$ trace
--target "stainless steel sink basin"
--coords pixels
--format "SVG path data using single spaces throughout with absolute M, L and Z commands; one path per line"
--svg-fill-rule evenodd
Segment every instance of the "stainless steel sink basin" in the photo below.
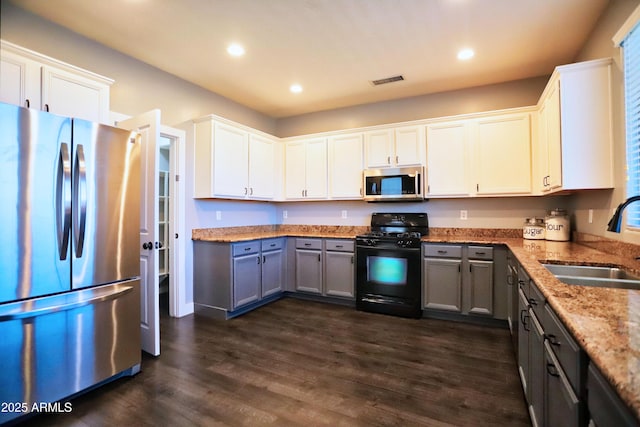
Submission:
M 634 274 L 617 267 L 598 266 L 576 265 L 542 264 L 561 281 L 568 284 L 586 286 L 616 288 L 640 290 L 640 276 Z

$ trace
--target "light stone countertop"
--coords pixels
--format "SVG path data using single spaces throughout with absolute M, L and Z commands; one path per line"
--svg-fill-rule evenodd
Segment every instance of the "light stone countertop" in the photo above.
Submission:
M 520 230 L 430 229 L 430 236 L 423 237 L 422 241 L 432 243 L 506 245 L 529 275 L 566 327 L 640 421 L 640 291 L 570 285 L 561 282 L 543 266 L 540 262 L 571 263 L 618 266 L 640 275 L 640 262 L 631 257 L 611 254 L 579 243 L 522 239 Z M 231 229 L 215 229 L 193 230 L 193 240 L 220 242 L 234 242 L 276 237 L 352 238 L 367 231 L 369 227 L 312 226 L 262 226 L 258 227 L 239 227 Z

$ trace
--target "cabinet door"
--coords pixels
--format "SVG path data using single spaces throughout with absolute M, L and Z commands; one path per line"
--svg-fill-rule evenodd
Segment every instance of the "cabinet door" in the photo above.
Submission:
M 493 315 L 493 271 L 494 261 L 469 260 L 469 266 L 470 274 L 468 294 L 469 307 L 467 312 L 475 314 Z
M 328 142 L 329 159 L 328 163 L 329 167 L 329 197 L 336 199 L 361 199 L 363 180 L 362 176 L 363 164 L 362 160 L 363 144 L 361 134 L 355 134 L 336 137 L 331 137 Z
M 551 90 L 545 102 L 545 111 L 547 158 L 548 165 L 547 174 L 546 190 L 552 190 L 562 187 L 562 152 L 561 129 L 560 92 L 560 82 L 556 81 Z
M 261 261 L 260 254 L 252 254 L 252 255 L 233 257 L 233 307 L 234 309 L 240 306 L 260 300 L 261 294 Z
M 250 135 L 249 142 L 249 161 L 248 165 L 249 181 L 249 198 L 258 199 L 272 199 L 274 196 L 274 142 L 258 135 Z
M 529 113 L 524 113 L 477 120 L 477 140 L 474 165 L 476 170 L 476 189 L 478 194 L 513 194 L 518 193 L 527 194 L 531 192 L 531 162 L 530 139 L 530 122 Z
M 305 198 L 319 199 L 326 198 L 328 193 L 327 154 L 327 144 L 326 139 L 311 140 L 306 142 L 306 183 Z
M 34 61 L 7 51 L 3 50 L 0 56 L 0 102 L 7 103 L 24 107 L 40 108 L 40 65 Z
M 287 199 L 300 199 L 304 198 L 304 194 L 306 187 L 306 158 L 305 143 L 301 141 L 286 144 L 285 151 L 285 194 Z
M 530 412 L 533 426 L 544 426 L 544 378 L 545 374 L 544 347 L 544 331 L 534 312 L 530 309 L 529 314 L 531 322 L 529 341 L 529 360 L 530 364 L 529 381 L 530 386 L 529 401 Z
M 427 126 L 427 153 L 428 195 L 435 196 L 468 195 L 468 182 L 469 159 L 467 153 L 468 127 L 464 121 L 436 124 Z
M 264 252 L 262 254 L 262 298 L 282 291 L 284 279 L 284 270 L 283 251 L 279 249 L 274 251 Z
M 552 351 L 548 341 L 544 342 L 544 358 L 546 374 L 544 377 L 544 395 L 545 399 L 544 404 L 545 421 L 543 425 L 548 426 L 557 426 L 576 427 L 586 425 L 582 415 L 581 404 L 574 392 Z
M 296 261 L 296 290 L 299 291 L 309 292 L 318 294 L 322 294 L 322 258 L 321 251 L 297 249 L 295 253 Z
M 42 109 L 59 115 L 78 118 L 96 122 L 109 123 L 109 86 L 86 77 L 48 66 L 42 66 Z
M 425 142 L 423 126 L 409 126 L 409 127 L 395 128 L 395 156 L 392 160 L 392 162 L 399 166 L 422 165 Z
M 390 167 L 392 163 L 391 160 L 391 156 L 393 151 L 394 131 L 391 129 L 386 129 L 384 130 L 374 131 L 365 133 L 365 146 L 366 164 L 368 168 Z
M 339 252 L 327 251 L 325 254 L 325 295 L 354 298 L 354 287 L 355 273 L 354 254 L 347 252 Z
M 461 260 L 457 259 L 424 258 L 424 307 L 427 308 L 460 312 L 462 311 L 461 273 Z
M 528 304 L 527 299 L 522 290 L 518 290 L 519 323 L 518 332 L 518 369 L 526 400 L 528 403 L 530 398 L 529 387 L 529 335 L 531 320 L 530 322 L 528 311 Z
M 235 127 L 220 123 L 215 123 L 214 134 L 214 195 L 221 197 L 233 197 L 235 198 L 248 196 L 249 191 L 248 186 L 248 134 L 244 131 Z

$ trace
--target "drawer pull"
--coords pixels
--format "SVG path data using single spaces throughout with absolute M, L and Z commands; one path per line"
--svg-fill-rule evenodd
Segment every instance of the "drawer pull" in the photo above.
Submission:
M 559 377 L 560 375 L 555 364 L 551 363 L 547 363 L 546 369 L 548 374 L 555 377 Z
M 274 247 L 277 245 L 275 243 L 271 243 L 270 246 L 270 247 Z
M 336 248 L 343 248 L 343 245 L 336 245 Z
M 475 252 L 475 255 L 486 255 L 486 253 L 484 252 Z
M 438 250 L 437 253 L 440 254 L 446 254 L 449 252 L 446 250 Z
M 551 345 L 560 347 L 559 346 L 562 344 L 557 340 L 557 338 L 555 335 L 551 334 L 547 334 L 546 337 Z
M 305 243 L 304 246 L 309 247 L 311 246 L 311 243 Z
M 529 316 L 526 315 L 527 311 L 528 310 L 524 309 L 522 311 L 521 309 L 520 318 L 521 322 L 525 331 L 530 331 L 530 330 L 527 324 L 527 320 Z
M 536 299 L 532 298 L 529 299 L 529 304 L 533 306 L 537 306 L 538 304 Z
M 250 251 L 251 249 L 251 247 L 248 247 L 243 250 L 245 251 Z

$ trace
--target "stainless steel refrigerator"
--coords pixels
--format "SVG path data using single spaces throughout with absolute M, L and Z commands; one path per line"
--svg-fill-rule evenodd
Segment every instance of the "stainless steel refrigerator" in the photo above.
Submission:
M 0 402 L 5 405 L 0 413 L 0 424 L 44 407 L 39 405 L 60 401 L 104 381 L 137 373 L 140 369 L 141 354 L 140 331 L 140 263 L 139 259 L 140 183 L 140 143 L 135 133 L 81 120 L 62 117 L 40 111 L 0 103 Z

